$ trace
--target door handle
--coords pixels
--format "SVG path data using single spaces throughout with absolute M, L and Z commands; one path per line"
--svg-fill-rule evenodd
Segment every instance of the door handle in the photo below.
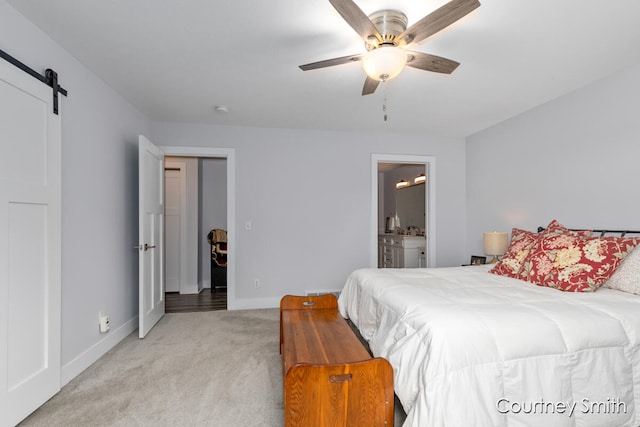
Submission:
M 132 248 L 139 249 L 143 249 L 145 251 L 156 247 L 156 245 L 150 246 L 146 243 L 143 245 L 145 246 L 137 245 Z

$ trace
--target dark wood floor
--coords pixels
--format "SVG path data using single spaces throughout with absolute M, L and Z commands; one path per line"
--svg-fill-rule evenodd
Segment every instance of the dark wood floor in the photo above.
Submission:
M 205 288 L 198 294 L 194 294 L 182 295 L 176 292 L 165 293 L 165 313 L 194 312 L 203 311 L 226 310 L 227 306 L 227 293 L 226 289 L 217 289 L 213 294 L 209 288 Z

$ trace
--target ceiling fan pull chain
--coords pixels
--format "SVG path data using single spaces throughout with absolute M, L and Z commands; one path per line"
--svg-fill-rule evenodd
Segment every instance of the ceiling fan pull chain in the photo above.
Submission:
M 384 84 L 383 104 L 382 108 L 384 115 L 384 119 L 385 123 L 388 119 L 387 110 L 387 86 L 388 85 Z

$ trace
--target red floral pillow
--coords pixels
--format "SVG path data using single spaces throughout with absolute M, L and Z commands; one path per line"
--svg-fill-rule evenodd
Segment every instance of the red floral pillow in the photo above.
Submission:
M 517 278 L 517 275 L 525 259 L 533 245 L 535 244 L 540 234 L 516 228 L 512 228 L 511 240 L 508 248 L 501 260 L 490 271 L 490 273 L 510 277 Z
M 509 246 L 502 259 L 490 272 L 496 274 L 516 278 L 520 278 L 519 273 L 525 260 L 528 256 L 531 250 L 536 244 L 539 238 L 545 235 L 556 234 L 563 234 L 576 235 L 588 237 L 591 233 L 591 230 L 579 231 L 570 231 L 555 219 L 548 224 L 543 233 L 535 233 L 515 228 L 512 229 L 511 241 Z
M 561 224 L 556 220 L 552 220 L 545 229 L 543 233 L 544 235 L 551 234 L 566 234 L 576 236 L 585 237 L 589 237 L 593 231 L 589 230 L 582 230 L 576 231 L 570 230 Z
M 587 292 L 594 291 L 609 278 L 627 255 L 640 243 L 640 239 L 634 238 L 603 237 L 589 238 L 552 232 L 541 237 L 524 262 L 519 274 L 520 278 L 539 285 L 550 287 L 565 291 L 580 292 Z
M 544 262 L 545 244 L 549 241 L 553 241 L 560 238 L 560 245 L 563 241 L 562 236 L 587 237 L 591 236 L 591 230 L 572 231 L 567 228 L 554 219 L 547 226 L 544 231 L 538 234 L 538 237 L 526 255 L 526 257 L 521 263 L 521 267 L 513 277 L 528 281 L 532 283 L 541 284 L 543 280 L 537 270 L 533 268 L 536 261 Z M 548 271 L 543 268 L 543 271 Z

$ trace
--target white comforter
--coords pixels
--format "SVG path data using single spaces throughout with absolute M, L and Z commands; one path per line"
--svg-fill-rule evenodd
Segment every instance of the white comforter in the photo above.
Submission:
M 374 355 L 388 359 L 394 368 L 396 393 L 408 415 L 404 427 L 469 426 L 554 426 L 635 427 L 640 425 L 640 296 L 602 288 L 593 293 L 567 293 L 488 273 L 489 266 L 428 269 L 363 269 L 352 272 L 339 298 L 340 313 L 353 321 L 369 344 Z

